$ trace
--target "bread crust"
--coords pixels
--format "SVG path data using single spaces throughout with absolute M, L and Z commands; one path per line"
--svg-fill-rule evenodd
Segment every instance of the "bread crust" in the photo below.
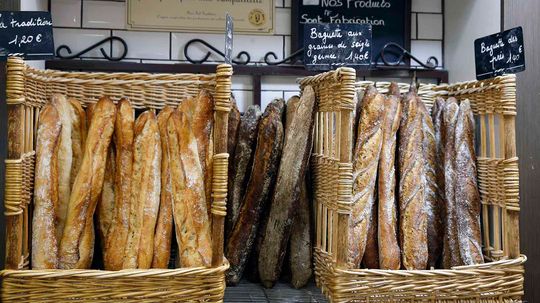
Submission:
M 34 208 L 32 226 L 32 269 L 53 269 L 58 268 L 58 248 L 59 240 L 57 236 L 56 226 L 57 222 L 57 210 L 59 201 L 58 180 L 58 152 L 62 126 L 61 120 L 58 112 L 52 104 L 47 104 L 42 110 L 39 117 L 39 124 L 37 133 L 36 152 L 36 158 L 34 192 Z

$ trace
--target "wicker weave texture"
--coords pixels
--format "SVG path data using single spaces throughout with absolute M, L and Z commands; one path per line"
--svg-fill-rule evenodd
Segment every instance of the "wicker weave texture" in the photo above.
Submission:
M 388 93 L 389 82 L 357 82 L 343 81 L 343 70 L 337 70 L 301 80 L 301 86 L 312 85 L 317 93 L 318 110 L 315 125 L 314 146 L 311 164 L 314 177 L 314 195 L 316 212 L 315 273 L 317 284 L 332 302 L 473 303 L 488 303 L 521 302 L 525 256 L 519 255 L 519 192 L 517 158 L 515 151 L 515 76 L 506 76 L 484 81 L 476 81 L 446 85 L 421 85 L 418 90 L 419 95 L 430 110 L 436 97 L 455 96 L 459 100 L 470 99 L 474 111 L 478 129 L 478 176 L 483 212 L 483 242 L 485 258 L 490 262 L 480 265 L 456 267 L 448 270 L 386 270 L 352 269 L 347 262 L 348 247 L 347 242 L 349 214 L 351 210 L 352 180 L 351 147 L 353 143 L 350 135 L 351 121 L 342 122 L 352 108 L 342 106 L 339 97 L 349 96 L 351 91 L 361 91 L 369 85 L 375 85 L 381 93 Z M 399 87 L 402 92 L 409 90 L 409 84 L 400 83 Z
M 228 155 L 222 143 L 226 141 L 227 118 L 230 107 L 232 66 L 228 65 L 219 65 L 215 74 L 88 73 L 84 72 L 66 72 L 34 69 L 28 66 L 20 58 L 8 58 L 7 97 L 9 124 L 8 160 L 6 160 L 5 210 L 7 234 L 6 251 L 6 270 L 1 272 L 2 280 L 0 298 L 2 302 L 171 302 L 222 302 L 225 288 L 224 274 L 229 264 L 221 258 L 223 249 L 223 218 L 226 214 Z M 197 95 L 201 89 L 208 89 L 214 96 L 215 135 L 215 147 L 213 160 L 212 205 L 212 217 L 213 251 L 216 256 L 211 268 L 194 268 L 108 271 L 94 270 L 28 270 L 30 228 L 35 150 L 34 142 L 40 108 L 46 104 L 53 93 L 61 93 L 78 99 L 84 106 L 96 102 L 102 95 L 108 95 L 115 101 L 123 97 L 129 98 L 135 108 L 159 110 L 166 105 L 176 106 L 183 99 Z

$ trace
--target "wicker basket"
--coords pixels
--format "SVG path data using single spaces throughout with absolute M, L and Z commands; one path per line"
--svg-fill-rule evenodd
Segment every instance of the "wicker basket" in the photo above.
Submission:
M 7 66 L 8 140 L 8 159 L 6 164 L 5 204 L 6 226 L 6 270 L 2 271 L 1 302 L 8 302 L 163 302 L 222 302 L 225 288 L 224 272 L 229 268 L 223 257 L 223 223 L 226 210 L 228 155 L 226 151 L 228 113 L 230 109 L 230 96 L 232 69 L 230 65 L 217 66 L 217 73 L 208 75 L 196 74 L 99 73 L 71 72 L 33 69 L 17 58 L 9 58 Z M 113 271 L 91 270 L 29 270 L 29 228 L 33 187 L 35 137 L 37 120 L 41 107 L 48 102 L 52 93 L 62 93 L 86 103 L 96 102 L 103 94 L 115 98 L 128 97 L 136 109 L 159 109 L 167 105 L 177 105 L 180 100 L 189 96 L 196 96 L 202 87 L 211 91 L 215 99 L 215 114 L 212 198 L 212 222 L 213 254 L 212 267 Z
M 318 105 L 312 161 L 314 180 L 316 219 L 315 269 L 317 283 L 332 302 L 365 302 L 486 303 L 521 302 L 525 256 L 519 254 L 519 194 L 518 171 L 515 144 L 515 76 L 506 76 L 480 82 L 476 81 L 451 85 L 423 85 L 418 91 L 429 108 L 436 96 L 454 96 L 459 99 L 470 99 L 479 126 L 478 175 L 483 211 L 482 219 L 485 257 L 488 262 L 480 265 L 456 267 L 448 270 L 396 270 L 352 269 L 348 262 L 348 234 L 352 192 L 352 126 L 353 97 L 356 89 L 362 89 L 367 83 L 355 83 L 355 71 L 348 68 L 341 68 L 337 70 L 302 79 L 300 83 L 302 88 L 308 84 L 315 88 Z M 384 92 L 389 83 L 378 83 L 379 90 Z M 401 89 L 406 90 L 408 85 L 402 84 Z

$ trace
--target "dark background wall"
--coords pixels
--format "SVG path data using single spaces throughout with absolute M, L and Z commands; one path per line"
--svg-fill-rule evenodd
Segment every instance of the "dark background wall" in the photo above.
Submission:
M 519 26 L 523 26 L 526 60 L 526 71 L 518 74 L 517 79 L 517 115 L 516 119 L 517 151 L 519 157 L 521 209 L 520 223 L 521 251 L 529 257 L 526 264 L 525 285 L 525 300 L 531 303 L 540 302 L 540 229 L 538 225 L 540 221 L 540 210 L 537 206 L 540 201 L 540 102 L 540 36 L 538 32 L 540 25 L 540 0 L 504 0 L 503 15 L 503 27 L 507 29 Z

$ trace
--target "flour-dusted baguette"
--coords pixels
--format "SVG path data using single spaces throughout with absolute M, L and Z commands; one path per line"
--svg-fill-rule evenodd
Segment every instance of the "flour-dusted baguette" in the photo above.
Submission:
M 417 100 L 422 117 L 422 128 L 423 132 L 422 153 L 424 160 L 424 178 L 425 184 L 424 193 L 427 216 L 427 225 L 428 261 L 427 268 L 436 268 L 440 262 L 442 252 L 444 232 L 443 218 L 442 213 L 444 205 L 443 197 L 442 193 L 443 189 L 439 187 L 437 180 L 437 146 L 434 127 L 432 119 L 427 109 L 419 97 Z
M 108 163 L 114 164 L 114 208 L 112 211 L 112 217 L 105 243 L 104 258 L 104 265 L 106 270 L 119 270 L 123 268 L 130 217 L 130 211 L 132 187 L 131 186 L 133 169 L 133 148 L 135 112 L 128 99 L 121 99 L 118 103 L 115 123 L 114 142 L 115 151 L 114 160 Z
M 266 287 L 272 287 L 279 277 L 290 236 L 292 222 L 297 208 L 302 183 L 305 179 L 311 147 L 315 110 L 315 92 L 311 86 L 306 86 L 303 90 L 297 110 L 288 129 L 287 130 L 274 191 L 270 208 L 270 213 L 261 246 L 261 253 L 259 257 L 259 272 L 262 284 Z
M 400 244 L 402 251 L 402 266 L 406 269 L 410 270 L 415 269 L 426 269 L 428 257 L 427 238 L 427 218 L 424 193 L 425 189 L 424 174 L 424 156 L 422 153 L 423 133 L 422 124 L 422 114 L 419 102 L 415 92 L 410 92 L 402 99 L 402 117 L 399 130 L 398 157 L 399 183 L 399 203 L 400 221 L 399 219 Z
M 456 138 L 455 133 L 459 110 L 459 106 L 455 98 L 451 97 L 447 99 L 443 112 L 443 122 L 442 135 L 444 139 L 444 165 L 445 207 L 444 213 L 445 215 L 445 233 L 443 247 L 443 267 L 448 269 L 454 266 L 462 265 L 460 261 L 459 250 L 455 193 L 457 173 L 455 165 L 456 148 L 455 147 Z
M 60 246 L 60 268 L 66 269 L 77 268 L 86 268 L 90 266 L 93 255 L 94 234 L 93 217 L 98 199 L 102 190 L 107 152 L 114 128 L 116 109 L 114 104 L 108 97 L 102 97 L 95 106 L 86 141 L 82 164 L 73 185 L 68 209 L 68 213 Z
M 469 100 L 464 100 L 460 102 L 455 134 L 455 165 L 456 173 L 455 194 L 459 250 L 462 265 L 470 265 L 483 263 L 483 257 L 481 243 L 480 213 L 481 209 L 480 201 L 480 197 L 477 185 L 476 170 L 476 159 L 474 147 L 474 119 Z
M 253 159 L 253 164 L 249 174 L 249 178 L 243 199 L 237 222 L 231 232 L 226 245 L 226 256 L 230 263 L 230 268 L 226 275 L 227 283 L 231 285 L 236 285 L 241 279 L 246 263 L 254 244 L 260 226 L 261 216 L 270 199 L 271 190 L 276 178 L 283 144 L 284 132 L 284 128 L 282 124 L 282 119 L 284 108 L 284 102 L 280 98 L 270 103 L 267 107 L 264 114 L 261 119 L 258 127 L 256 147 Z
M 72 171 L 70 181 L 70 188 L 72 188 L 74 182 L 79 169 L 82 163 L 88 128 L 87 114 L 81 105 L 81 102 L 74 98 L 68 98 L 68 102 L 69 102 L 71 106 L 73 116 L 72 133 L 71 131 L 72 152 L 73 157 L 72 166 Z
M 39 116 L 39 124 L 37 133 L 34 193 L 34 208 L 32 226 L 32 256 L 31 260 L 33 269 L 57 269 L 59 264 L 58 247 L 59 240 L 57 236 L 56 229 L 57 216 L 56 211 L 59 202 L 58 181 L 58 152 L 62 126 L 58 111 L 53 105 L 47 104 L 42 110 Z
M 116 164 L 114 143 L 111 142 L 107 154 L 106 164 L 102 192 L 98 200 L 96 209 L 97 225 L 97 231 L 98 233 L 103 256 L 106 256 L 106 245 L 108 233 L 113 221 L 115 202 L 115 181 L 114 183 Z
M 191 127 L 197 143 L 199 159 L 204 179 L 205 199 L 207 204 L 206 208 L 210 217 L 211 203 L 212 164 L 213 150 L 213 133 L 214 101 L 212 95 L 206 90 L 201 90 L 196 98 L 190 98 L 182 102 L 179 106 L 179 110 L 183 112 L 192 123 Z
M 170 167 L 170 162 L 168 153 L 169 145 L 167 134 L 167 124 L 171 114 L 174 111 L 172 107 L 166 106 L 160 112 L 157 117 L 160 136 L 162 153 L 161 170 L 161 193 L 158 219 L 155 232 L 153 253 L 152 268 L 167 268 L 170 260 L 171 247 L 173 223 L 173 218 L 172 213 L 173 209 Z
M 167 132 L 169 143 L 169 153 L 173 199 L 173 213 L 176 236 L 179 248 L 178 264 L 182 267 L 190 267 L 207 266 L 211 265 L 212 252 L 209 220 L 206 207 L 203 176 L 200 162 L 198 156 L 197 143 L 194 133 L 191 128 L 192 123 L 187 115 L 177 110 L 172 113 L 167 125 Z
M 246 186 L 250 176 L 251 166 L 257 135 L 257 128 L 261 114 L 260 109 L 258 105 L 250 105 L 245 113 L 241 118 L 238 131 L 238 138 L 234 157 L 230 163 L 234 168 L 233 174 L 229 185 L 227 214 L 226 223 L 226 228 L 227 234 L 230 234 L 238 217 L 240 210 L 243 197 L 246 190 Z
M 432 118 L 434 129 L 434 133 L 436 152 L 435 151 L 436 159 L 435 164 L 436 174 L 436 181 L 440 191 L 441 198 L 443 202 L 442 206 L 444 211 L 445 194 L 444 192 L 445 188 L 444 183 L 444 144 L 445 140 L 443 134 L 443 116 L 444 108 L 446 103 L 444 99 L 440 97 L 437 97 L 432 108 Z M 443 210 L 440 215 L 445 215 Z M 443 221 L 443 227 L 444 225 L 444 219 Z M 443 232 L 444 235 L 444 229 Z
M 400 269 L 401 265 L 401 251 L 399 246 L 398 231 L 398 218 L 396 194 L 395 190 L 396 186 L 396 156 L 397 134 L 399 127 L 401 116 L 401 104 L 398 90 L 398 96 L 395 95 L 395 89 L 398 84 L 392 83 L 390 87 L 390 94 L 385 101 L 385 108 L 383 130 L 383 141 L 379 163 L 378 174 L 378 225 L 379 265 L 381 269 Z
M 362 102 L 357 132 L 357 137 L 355 147 L 353 154 L 353 186 L 352 211 L 349 232 L 349 246 L 350 260 L 355 268 L 359 268 L 365 252 L 367 237 L 367 233 L 369 229 L 372 218 L 372 209 L 375 198 L 375 189 L 378 163 L 383 139 L 383 132 L 382 125 L 384 117 L 384 98 L 372 85 L 366 89 Z
M 366 268 L 373 269 L 379 269 L 379 255 L 378 232 L 378 211 L 377 186 L 376 184 L 374 195 L 374 201 L 373 205 L 371 209 L 371 214 L 369 215 L 371 219 L 368 226 L 366 245 L 362 262 L 362 266 Z

